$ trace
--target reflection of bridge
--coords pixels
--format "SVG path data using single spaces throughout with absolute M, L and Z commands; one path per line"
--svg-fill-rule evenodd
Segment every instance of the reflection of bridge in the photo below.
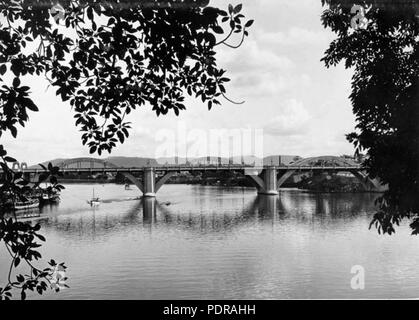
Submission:
M 369 179 L 364 169 L 357 163 L 350 159 L 330 156 L 301 159 L 287 166 L 257 166 L 232 164 L 226 165 L 173 165 L 149 167 L 121 167 L 109 162 L 103 160 L 92 158 L 78 158 L 66 160 L 60 163 L 56 163 L 62 173 L 88 173 L 92 174 L 103 173 L 119 173 L 123 175 L 140 189 L 144 196 L 150 197 L 154 197 L 159 189 L 173 176 L 177 173 L 184 172 L 227 171 L 232 171 L 240 173 L 250 178 L 260 194 L 274 195 L 278 194 L 278 190 L 288 178 L 295 174 L 306 172 L 324 171 L 329 172 L 350 172 L 361 182 L 365 190 L 370 191 L 378 191 L 383 188 L 378 181 Z M 41 168 L 26 168 L 20 168 L 23 173 L 30 175 L 34 178 L 43 171 Z
M 159 203 L 156 198 L 143 198 L 139 201 L 133 201 L 126 211 L 101 211 L 97 215 L 94 208 L 86 208 L 81 211 L 76 209 L 72 214 L 56 215 L 51 215 L 57 205 L 45 206 L 40 214 L 38 219 L 44 219 L 46 228 L 52 226 L 60 235 L 64 235 L 66 241 L 77 241 L 81 238 L 90 240 L 96 236 L 109 236 L 114 233 L 131 231 L 138 234 L 140 224 L 151 233 L 153 228 L 172 228 L 181 229 L 189 233 L 199 232 L 200 236 L 206 233 L 217 233 L 217 238 L 222 230 L 231 230 L 241 228 L 253 222 L 274 224 L 276 220 L 297 219 L 299 226 L 310 225 L 315 222 L 321 224 L 327 224 L 329 229 L 331 224 L 347 223 L 359 217 L 359 212 L 374 212 L 374 194 L 330 194 L 324 195 L 296 192 L 283 192 L 277 197 L 260 195 L 253 197 L 246 197 L 240 202 L 231 202 L 232 197 L 222 198 L 222 207 L 227 209 L 222 211 L 211 207 L 212 201 L 207 202 L 208 198 L 200 198 L 188 208 L 183 201 L 178 207 L 169 206 Z

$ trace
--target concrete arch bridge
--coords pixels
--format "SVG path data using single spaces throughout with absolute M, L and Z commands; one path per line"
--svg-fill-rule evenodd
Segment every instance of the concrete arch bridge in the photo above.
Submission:
M 367 175 L 364 168 L 354 161 L 346 158 L 331 156 L 323 156 L 319 157 L 306 158 L 299 160 L 289 165 L 271 166 L 267 165 L 261 166 L 255 166 L 243 164 L 209 165 L 175 165 L 132 167 L 126 167 L 118 166 L 108 161 L 92 158 L 76 158 L 56 162 L 54 165 L 59 167 L 62 173 L 87 173 L 94 174 L 119 173 L 126 177 L 129 181 L 136 185 L 145 197 L 155 197 L 160 188 L 173 176 L 181 172 L 231 171 L 240 173 L 248 177 L 253 183 L 257 190 L 261 194 L 274 195 L 278 194 L 278 190 L 284 183 L 289 178 L 293 175 L 308 172 L 314 173 L 319 172 L 348 172 L 352 174 L 359 180 L 366 191 L 373 191 L 378 192 L 383 191 L 384 188 L 379 181 L 370 179 Z M 36 176 L 43 171 L 41 167 L 28 168 L 26 167 L 19 170 L 29 175 Z

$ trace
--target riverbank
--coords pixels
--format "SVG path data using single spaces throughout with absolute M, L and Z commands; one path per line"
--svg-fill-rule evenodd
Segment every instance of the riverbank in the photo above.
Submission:
M 355 177 L 323 174 L 309 177 L 303 177 L 300 182 L 296 183 L 296 187 L 300 189 L 304 189 L 316 193 L 353 193 L 366 192 L 362 184 Z

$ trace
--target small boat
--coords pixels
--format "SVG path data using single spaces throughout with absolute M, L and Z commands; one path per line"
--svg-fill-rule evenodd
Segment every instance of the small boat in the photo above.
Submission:
M 126 183 L 125 186 L 125 190 L 131 190 L 130 184 Z
M 35 199 L 28 199 L 24 201 L 15 201 L 13 204 L 13 208 L 15 211 L 28 210 L 36 208 L 40 207 L 39 206 L 39 200 Z
M 93 195 L 91 199 L 86 202 L 92 206 L 98 206 L 100 203 L 100 199 L 99 197 L 95 197 L 94 190 L 93 188 Z
M 92 199 L 87 201 L 87 203 L 91 205 L 92 206 L 98 206 L 100 203 L 100 199 L 98 198 L 92 198 Z
M 37 196 L 41 204 L 55 203 L 60 201 L 60 192 L 56 189 L 54 188 L 52 184 L 48 183 L 44 183 L 42 187 L 40 186 L 36 193 Z
M 43 193 L 40 197 L 40 201 L 43 203 L 52 203 L 59 202 L 60 200 L 60 195 L 57 193 Z

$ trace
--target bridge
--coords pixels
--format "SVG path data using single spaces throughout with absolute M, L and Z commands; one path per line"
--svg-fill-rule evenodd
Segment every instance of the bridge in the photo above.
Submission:
M 301 159 L 289 165 L 281 165 L 277 166 L 267 165 L 259 166 L 243 164 L 210 165 L 206 164 L 163 165 L 138 167 L 124 167 L 118 166 L 108 161 L 92 158 L 77 158 L 65 160 L 54 165 L 60 168 L 60 172 L 64 173 L 87 173 L 94 174 L 119 173 L 135 185 L 136 185 L 145 197 L 155 197 L 160 188 L 172 177 L 178 173 L 185 172 L 228 171 L 232 171 L 240 173 L 248 177 L 256 188 L 259 194 L 272 195 L 277 195 L 279 189 L 289 177 L 295 174 L 300 174 L 304 172 L 317 172 L 321 171 L 332 172 L 348 172 L 352 174 L 359 180 L 366 191 L 382 191 L 383 187 L 379 181 L 370 179 L 367 175 L 364 168 L 354 161 L 346 158 L 331 156 L 324 156 Z M 22 172 L 33 181 L 44 171 L 41 167 L 28 168 L 26 164 L 21 166 L 17 163 L 13 168 Z

